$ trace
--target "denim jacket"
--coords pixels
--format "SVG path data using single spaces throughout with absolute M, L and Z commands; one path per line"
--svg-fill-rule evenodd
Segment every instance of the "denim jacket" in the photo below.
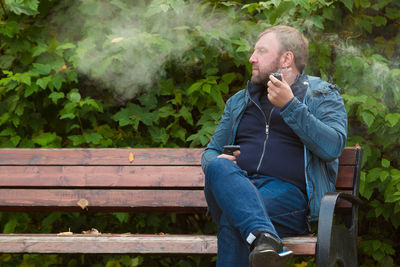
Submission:
M 320 203 L 323 196 L 326 192 L 331 192 L 335 191 L 335 187 L 338 168 L 338 158 L 341 154 L 346 144 L 347 132 L 347 117 L 343 101 L 339 93 L 339 88 L 316 77 L 308 76 L 308 86 L 306 94 L 302 103 L 295 96 L 285 107 L 281 112 L 282 118 L 292 129 L 298 136 L 304 145 L 304 159 L 306 186 L 307 195 L 309 200 L 310 213 L 309 220 L 314 221 L 318 219 Z M 247 88 L 238 92 L 227 100 L 221 120 L 214 133 L 202 156 L 202 168 L 205 173 L 208 163 L 214 159 L 223 152 L 223 146 L 229 144 L 234 144 L 238 125 L 246 107 L 250 103 Z

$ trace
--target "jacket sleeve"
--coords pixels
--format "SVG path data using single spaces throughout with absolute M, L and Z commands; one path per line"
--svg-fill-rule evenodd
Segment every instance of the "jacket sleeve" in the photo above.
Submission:
M 308 98 L 307 105 L 300 102 L 297 98 L 293 98 L 281 113 L 284 120 L 300 138 L 307 149 L 317 156 L 326 161 L 332 161 L 340 156 L 346 144 L 347 134 L 347 116 L 342 98 L 338 92 L 338 88 L 331 86 L 329 91 L 321 92 L 311 92 Z
M 220 121 L 210 141 L 202 155 L 202 168 L 205 174 L 209 162 L 213 160 L 219 155 L 223 153 L 223 146 L 232 143 L 233 137 L 233 121 L 231 108 L 232 100 L 230 97 L 226 103 L 225 108 Z

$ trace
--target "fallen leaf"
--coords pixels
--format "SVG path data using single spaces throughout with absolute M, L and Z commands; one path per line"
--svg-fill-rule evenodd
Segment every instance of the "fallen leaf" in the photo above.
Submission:
M 90 234 L 97 235 L 101 235 L 101 234 L 97 229 L 93 228 L 89 229 L 91 230 L 86 231 L 82 231 L 82 234 Z

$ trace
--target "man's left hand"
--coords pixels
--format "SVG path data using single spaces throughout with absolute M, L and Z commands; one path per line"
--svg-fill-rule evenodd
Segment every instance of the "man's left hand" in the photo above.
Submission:
M 283 75 L 282 76 L 282 81 L 280 81 L 272 75 L 269 76 L 270 80 L 267 84 L 268 96 L 269 101 L 275 106 L 279 108 L 281 108 L 287 104 L 294 96 L 292 91 L 288 83 L 284 80 Z

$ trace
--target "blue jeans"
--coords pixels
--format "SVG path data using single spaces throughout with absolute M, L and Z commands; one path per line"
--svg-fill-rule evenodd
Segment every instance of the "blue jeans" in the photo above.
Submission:
M 250 266 L 248 257 L 249 249 L 246 239 L 250 233 L 257 229 L 262 232 L 267 232 L 275 236 L 279 239 L 287 236 L 300 235 L 308 233 L 307 220 L 308 207 L 306 197 L 302 191 L 296 186 L 273 177 L 257 175 L 248 177 L 247 172 L 228 159 L 218 158 L 209 163 L 206 172 L 205 195 L 211 215 L 218 226 L 218 245 L 217 266 L 243 267 Z

